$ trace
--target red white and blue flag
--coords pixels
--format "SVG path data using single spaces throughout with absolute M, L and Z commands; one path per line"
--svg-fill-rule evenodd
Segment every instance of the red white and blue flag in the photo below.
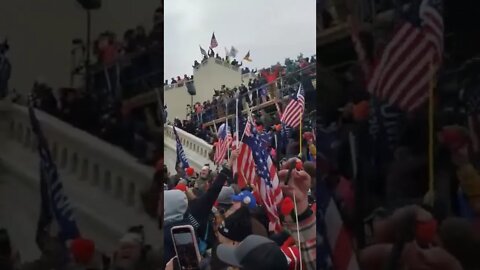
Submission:
M 224 161 L 229 148 L 232 142 L 232 136 L 230 130 L 227 123 L 223 123 L 219 128 L 218 133 L 218 140 L 214 157 L 214 160 L 216 164 L 220 164 Z
M 236 161 L 233 166 L 233 172 L 237 174 L 237 183 L 240 188 L 244 188 L 248 185 L 254 185 L 256 182 L 256 174 L 255 163 L 253 159 L 252 152 L 251 148 L 246 144 L 240 141 L 238 146 L 239 150 L 239 155 Z M 247 121 L 244 131 L 244 136 L 252 136 L 251 130 L 252 126 L 251 121 Z M 237 146 L 233 146 L 232 149 L 235 150 Z
M 345 226 L 336 203 L 330 191 L 327 187 L 324 181 L 318 181 L 317 200 L 317 263 L 320 269 L 351 270 L 360 270 L 352 241 L 352 237 Z
M 301 120 L 304 112 L 305 104 L 305 100 L 303 92 L 303 88 L 301 84 L 300 83 L 298 91 L 296 95 L 292 97 L 292 99 L 287 106 L 284 111 L 281 118 L 281 122 L 286 125 L 294 128 L 298 126 L 299 126 Z
M 261 203 L 265 208 L 269 221 L 269 231 L 279 232 L 281 229 L 281 224 L 278 212 L 277 207 L 283 198 L 283 195 L 279 185 L 279 181 L 276 168 L 270 155 L 267 148 L 263 147 L 263 143 L 258 136 L 255 131 L 251 131 L 250 135 L 245 135 L 242 142 L 251 150 L 251 158 L 254 164 L 256 176 L 254 178 L 256 189 L 261 199 Z
M 438 68 L 442 61 L 443 53 L 443 38 L 444 26 L 442 16 L 440 12 L 442 0 L 416 0 L 405 10 L 399 10 L 401 20 L 389 42 L 382 51 L 379 58 L 375 59 L 373 65 L 369 64 L 357 32 L 353 30 L 352 39 L 360 61 L 368 79 L 367 88 L 371 94 L 379 99 L 406 111 L 413 111 L 426 102 L 428 98 L 430 84 L 435 75 L 432 69 Z M 353 29 L 359 29 L 354 24 Z
M 218 46 L 218 42 L 217 41 L 214 32 L 212 35 L 210 47 L 212 49 Z

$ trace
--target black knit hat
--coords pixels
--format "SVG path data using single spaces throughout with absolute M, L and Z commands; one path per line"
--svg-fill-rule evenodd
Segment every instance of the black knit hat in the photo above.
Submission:
M 233 266 L 240 267 L 241 269 L 256 270 L 287 270 L 289 269 L 287 258 L 278 245 L 270 239 L 257 235 L 250 235 L 238 245 L 234 246 L 224 244 L 220 244 L 217 248 L 216 253 L 219 259 L 223 262 Z
M 250 213 L 247 207 L 243 206 L 237 210 L 232 214 L 225 219 L 219 227 L 218 232 L 228 239 L 239 242 L 243 241 L 246 237 L 252 234 L 252 229 L 251 218 Z

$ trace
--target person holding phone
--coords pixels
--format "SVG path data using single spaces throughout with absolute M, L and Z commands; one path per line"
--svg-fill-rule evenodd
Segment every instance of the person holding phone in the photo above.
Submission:
M 210 219 L 211 210 L 228 178 L 231 178 L 233 174 L 231 168 L 238 155 L 239 151 L 233 151 L 228 163 L 224 165 L 222 169 L 213 182 L 209 189 L 203 194 L 189 201 L 183 191 L 177 190 L 169 190 L 164 192 L 164 261 L 168 262 L 176 255 L 172 237 L 170 230 L 175 226 L 184 225 L 191 225 L 194 229 L 197 236 L 208 239 L 205 242 L 207 248 L 213 246 L 215 239 L 213 233 L 212 222 Z

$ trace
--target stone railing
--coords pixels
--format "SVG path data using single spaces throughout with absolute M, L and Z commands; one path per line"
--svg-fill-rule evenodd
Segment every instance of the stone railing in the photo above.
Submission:
M 158 248 L 162 243 L 158 241 L 163 233 L 158 227 L 158 222 L 146 215 L 140 195 L 146 188 L 150 186 L 153 179 L 154 169 L 140 164 L 137 160 L 122 150 L 43 112 L 36 110 L 36 115 L 39 121 L 58 171 L 59 179 L 63 184 L 65 192 L 73 206 L 75 219 L 82 233 L 94 240 L 99 251 L 110 252 L 114 250 L 118 244 L 118 240 L 125 232 L 128 227 L 137 224 L 144 225 L 147 243 Z M 16 215 L 15 211 L 36 211 L 40 206 L 34 205 L 29 208 L 25 205 L 39 202 L 40 182 L 38 144 L 35 136 L 31 129 L 28 111 L 27 107 L 0 101 L 0 171 L 9 179 L 13 179 L 26 197 L 20 198 L 18 202 L 12 202 L 13 215 Z M 34 235 L 35 227 L 26 226 L 14 230 L 16 234 Z M 36 213 L 30 222 L 35 225 Z M 0 215 L 7 215 L 3 211 Z M 1 189 L 9 186 L 0 186 Z
M 118 201 L 122 202 L 126 206 L 141 209 L 140 192 L 151 183 L 154 171 L 153 169 L 138 163 L 139 162 L 122 150 L 99 139 L 85 132 L 71 126 L 43 112 L 36 110 L 36 115 L 46 138 L 53 158 L 60 172 L 78 180 L 87 183 Z M 17 142 L 15 146 L 29 151 L 37 156 L 37 141 L 31 129 L 28 108 L 14 104 L 7 104 L 0 102 L 1 107 L 0 128 L 1 137 L 9 143 Z
M 182 144 L 185 152 L 192 152 L 196 154 L 195 158 L 189 157 L 187 153 L 187 158 L 189 158 L 195 163 L 196 167 L 200 167 L 207 163 L 211 163 L 209 156 L 209 154 L 212 150 L 213 146 L 209 144 L 203 140 L 178 128 L 176 128 L 177 133 Z M 173 127 L 169 125 L 164 125 L 164 136 L 166 140 L 169 139 L 175 141 L 175 135 L 173 131 Z M 169 147 L 166 144 L 165 147 Z

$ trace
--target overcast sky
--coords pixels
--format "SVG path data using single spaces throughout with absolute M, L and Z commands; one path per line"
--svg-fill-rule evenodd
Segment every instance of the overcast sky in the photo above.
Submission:
M 253 0 L 166 0 L 164 5 L 165 19 L 165 78 L 186 74 L 191 75 L 193 71 L 192 67 L 194 60 L 199 60 L 203 57 L 200 53 L 199 45 L 208 50 L 212 33 L 214 32 L 219 45 L 215 50 L 222 57 L 226 56 L 224 47 L 229 48 L 233 46 L 238 49 L 237 59 L 242 59 L 249 49 L 252 63 L 244 62 L 244 66 L 252 68 L 260 68 L 269 66 L 279 61 L 283 64 L 284 59 L 288 57 L 293 58 L 302 53 L 306 56 L 315 55 L 316 45 L 316 17 L 315 0 L 303 0 L 299 1 L 283 0 L 268 0 L 263 1 Z

